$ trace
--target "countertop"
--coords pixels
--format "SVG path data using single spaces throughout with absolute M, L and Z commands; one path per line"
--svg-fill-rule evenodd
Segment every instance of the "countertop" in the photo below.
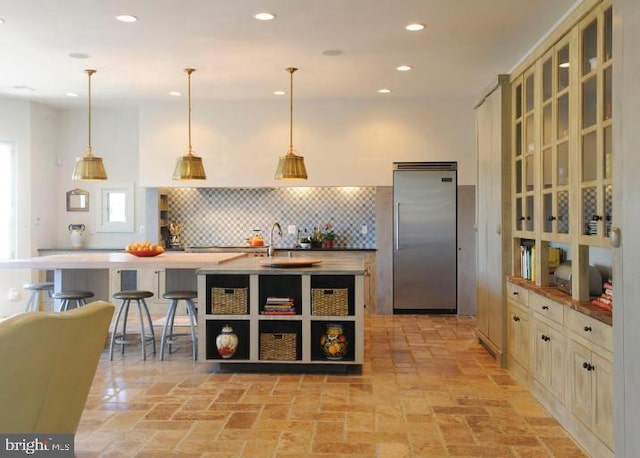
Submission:
M 247 256 L 246 253 L 189 253 L 168 251 L 154 257 L 138 257 L 125 252 L 83 252 L 59 254 L 29 258 L 0 261 L 0 268 L 25 268 L 45 270 L 68 269 L 97 269 L 120 268 L 164 268 L 187 269 L 197 269 L 216 265 Z
M 544 296 L 554 301 L 562 304 L 580 312 L 606 324 L 612 326 L 612 314 L 611 312 L 592 305 L 589 301 L 575 301 L 571 296 L 555 287 L 551 286 L 544 287 L 536 285 L 519 277 L 510 277 L 506 278 L 510 282 L 528 289 L 536 293 Z
M 228 274 L 235 274 L 258 273 L 262 275 L 291 275 L 314 274 L 333 274 L 337 273 L 344 274 L 363 275 L 365 272 L 364 264 L 361 260 L 357 260 L 350 257 L 346 257 L 316 258 L 321 262 L 309 267 L 271 267 L 263 265 L 268 262 L 268 258 L 254 257 L 241 257 L 222 264 L 205 267 L 199 270 L 199 274 L 221 273 Z M 297 256 L 291 259 L 298 261 L 305 259 L 313 259 L 313 256 L 304 257 Z M 278 259 L 288 259 L 285 257 L 278 257 Z

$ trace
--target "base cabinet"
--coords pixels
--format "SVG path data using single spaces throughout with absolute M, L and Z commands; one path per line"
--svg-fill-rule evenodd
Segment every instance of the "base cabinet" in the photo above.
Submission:
M 610 448 L 614 448 L 613 435 L 613 388 L 612 365 L 610 356 L 603 356 L 592 349 L 572 339 L 569 345 L 570 364 L 568 375 L 571 392 L 569 408 L 573 416 L 586 427 L 594 432 L 599 439 Z
M 578 311 L 559 301 L 555 301 L 540 292 L 532 285 L 528 291 L 519 283 L 506 282 L 509 295 L 507 303 L 508 322 L 507 327 L 507 342 L 509 370 L 513 376 L 527 387 L 591 456 L 612 457 L 614 445 L 613 416 L 612 327 Z
M 198 275 L 198 288 L 199 300 L 205 303 L 198 308 L 199 338 L 199 361 L 227 363 L 266 363 L 349 365 L 362 365 L 364 357 L 364 332 L 363 328 L 365 285 L 365 275 L 321 274 L 245 274 L 208 273 Z M 232 356 L 221 354 L 216 345 L 216 339 L 226 325 L 231 327 L 238 338 L 237 350 Z M 332 346 L 328 341 L 335 342 Z

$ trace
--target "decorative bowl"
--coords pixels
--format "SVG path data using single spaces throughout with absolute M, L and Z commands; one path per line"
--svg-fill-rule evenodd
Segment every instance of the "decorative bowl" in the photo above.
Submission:
M 152 250 L 138 250 L 134 251 L 132 250 L 127 252 L 135 256 L 140 257 L 153 257 L 161 254 L 163 253 L 158 251 Z

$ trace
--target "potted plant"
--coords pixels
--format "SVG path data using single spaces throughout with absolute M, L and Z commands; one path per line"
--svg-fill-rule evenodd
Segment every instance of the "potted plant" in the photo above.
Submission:
M 324 231 L 322 234 L 323 243 L 323 247 L 329 249 L 333 248 L 333 245 L 335 237 L 335 233 L 333 229 L 333 226 L 331 222 L 327 222 L 324 227 Z

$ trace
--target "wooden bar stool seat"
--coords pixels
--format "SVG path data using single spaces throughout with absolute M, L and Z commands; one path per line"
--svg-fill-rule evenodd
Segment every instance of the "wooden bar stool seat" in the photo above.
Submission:
M 184 301 L 186 306 L 187 313 L 189 320 L 190 333 L 192 345 L 193 360 L 197 360 L 197 317 L 196 307 L 193 301 L 197 296 L 197 292 L 189 290 L 179 290 L 175 291 L 168 291 L 163 294 L 163 298 L 171 300 L 167 313 L 163 327 L 160 351 L 160 359 L 164 360 L 164 354 L 165 342 L 169 347 L 168 353 L 171 354 L 173 342 L 175 342 L 175 337 L 179 334 L 174 334 L 174 324 L 177 307 L 180 301 Z
M 152 345 L 153 354 L 156 355 L 156 349 L 155 336 L 150 313 L 147 305 L 145 299 L 153 296 L 153 292 L 141 290 L 130 290 L 128 291 L 121 291 L 113 295 L 114 298 L 122 301 L 118 309 L 114 326 L 110 341 L 109 352 L 109 359 L 113 361 L 113 349 L 116 344 L 121 345 L 121 354 L 124 354 L 124 349 L 126 344 L 137 342 L 137 339 L 131 340 L 127 340 L 127 320 L 131 301 L 136 301 L 139 320 L 141 349 L 142 359 L 146 361 L 146 345 L 149 341 Z M 121 329 L 118 333 L 118 328 L 121 323 Z M 148 332 L 144 330 L 146 325 L 148 329 Z

